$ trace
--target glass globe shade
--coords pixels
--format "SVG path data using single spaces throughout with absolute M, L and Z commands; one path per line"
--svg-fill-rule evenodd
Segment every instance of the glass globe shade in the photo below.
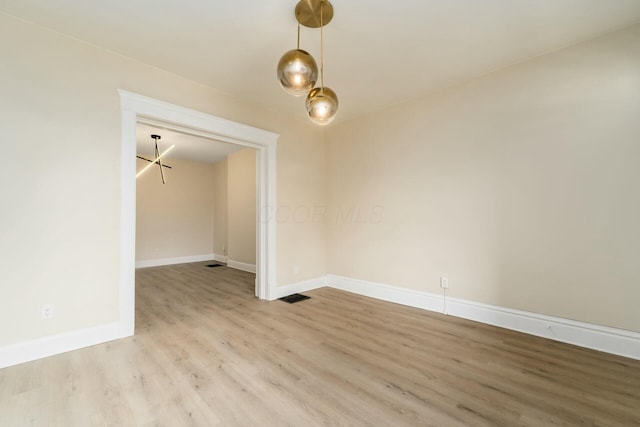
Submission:
M 332 122 L 337 113 L 338 107 L 338 98 L 334 91 L 326 87 L 318 87 L 311 90 L 308 95 L 306 101 L 306 107 L 310 120 L 316 124 L 321 125 L 326 125 Z
M 286 52 L 281 58 L 277 67 L 277 76 L 283 89 L 292 95 L 297 96 L 301 96 L 305 95 L 314 87 L 318 77 L 318 67 L 313 57 L 306 51 L 299 49 L 294 49 Z

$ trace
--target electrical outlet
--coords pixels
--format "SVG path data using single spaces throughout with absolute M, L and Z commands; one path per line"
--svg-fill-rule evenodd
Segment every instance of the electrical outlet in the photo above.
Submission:
M 440 287 L 446 289 L 450 288 L 449 287 L 449 281 L 447 277 L 443 276 L 440 279 Z
M 41 319 L 44 320 L 48 320 L 53 318 L 54 314 L 54 305 L 52 304 L 43 304 L 41 308 Z
M 294 265 L 293 270 L 293 275 L 296 276 L 298 275 L 300 270 L 298 265 Z

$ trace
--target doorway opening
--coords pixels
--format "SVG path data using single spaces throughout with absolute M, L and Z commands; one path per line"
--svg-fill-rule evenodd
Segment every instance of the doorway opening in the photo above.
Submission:
M 137 126 L 136 229 L 136 268 L 152 267 L 195 262 L 212 261 L 222 262 L 232 268 L 256 274 L 257 235 L 256 230 L 256 150 L 245 146 L 197 136 L 168 129 L 165 125 L 148 124 L 146 119 L 139 119 Z M 252 281 L 252 293 L 258 294 Z
M 277 134 L 200 112 L 125 91 L 119 90 L 121 105 L 122 131 L 121 140 L 121 183 L 120 270 L 119 297 L 120 333 L 122 337 L 133 335 L 135 323 L 135 255 L 136 223 L 136 129 L 139 122 L 182 133 L 235 144 L 256 150 L 256 280 L 255 293 L 258 298 L 270 300 L 274 298 L 276 257 L 275 248 L 275 176 Z

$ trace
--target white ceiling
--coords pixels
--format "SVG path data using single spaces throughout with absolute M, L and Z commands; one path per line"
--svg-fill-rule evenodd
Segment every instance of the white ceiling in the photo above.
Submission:
M 170 130 L 141 123 L 137 123 L 137 154 L 152 160 L 155 159 L 155 145 L 151 135 L 156 134 L 161 136 L 158 142 L 159 151 L 161 153 L 173 145 L 176 145 L 167 155 L 168 158 L 188 160 L 206 163 L 215 163 L 224 160 L 229 154 L 241 150 L 247 147 L 239 145 Z
M 336 91 L 340 99 L 339 121 L 418 97 L 559 48 L 640 22 L 640 0 L 408 0 L 395 2 L 375 0 L 332 0 L 335 16 L 325 31 L 325 84 Z M 208 85 L 227 93 L 300 118 L 305 118 L 303 99 L 291 97 L 280 88 L 275 75 L 276 63 L 285 51 L 295 47 L 296 23 L 293 12 L 297 0 L 116 0 L 104 1 L 68 0 L 0 0 L 0 11 L 34 22 Z M 301 46 L 319 59 L 319 31 L 303 28 Z

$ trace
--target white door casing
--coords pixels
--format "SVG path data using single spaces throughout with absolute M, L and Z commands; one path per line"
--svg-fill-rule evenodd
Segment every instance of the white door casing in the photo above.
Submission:
M 275 219 L 276 193 L 276 149 L 278 134 L 221 118 L 119 89 L 121 108 L 122 131 L 121 138 L 121 198 L 119 299 L 120 333 L 122 337 L 133 335 L 135 322 L 135 281 L 136 175 L 136 123 L 141 122 L 151 124 L 159 124 L 167 128 L 245 146 L 256 149 L 256 182 L 257 186 L 256 217 L 257 226 L 256 265 L 256 296 L 262 299 L 272 300 L 275 296 L 276 278 L 276 247 L 275 243 L 276 225 Z

